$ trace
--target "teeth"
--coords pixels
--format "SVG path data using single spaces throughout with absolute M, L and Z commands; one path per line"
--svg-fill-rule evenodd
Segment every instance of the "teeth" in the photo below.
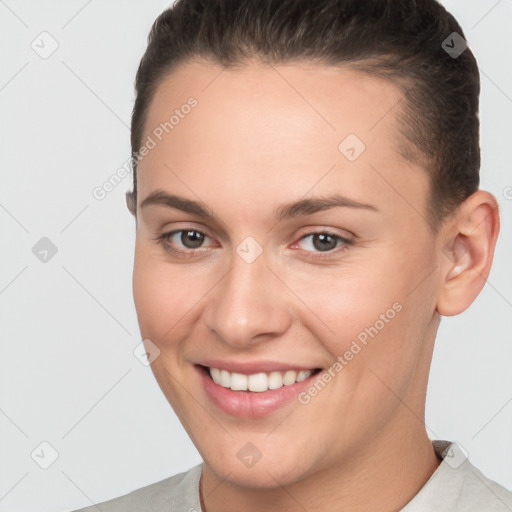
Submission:
M 297 374 L 297 372 L 289 370 L 290 371 L 286 371 L 283 378 L 283 384 L 286 385 L 290 385 L 296 382 Z
M 300 370 L 297 375 L 296 382 L 300 382 L 304 380 L 310 376 L 311 375 L 311 371 L 307 370 L 309 371 Z
M 231 375 L 228 371 L 222 370 L 220 372 L 219 380 L 219 384 L 223 386 L 224 387 L 230 387 L 231 383 Z
M 248 375 L 233 372 L 233 373 L 215 368 L 209 368 L 209 373 L 216 384 L 238 391 L 265 392 L 263 391 L 278 389 L 283 386 L 288 386 L 306 379 L 312 374 L 312 370 L 302 370 L 298 372 L 291 370 L 284 372 L 274 371 L 267 373 L 259 373 Z
M 259 373 L 257 374 L 253 374 L 248 377 L 248 387 L 249 391 L 258 392 L 262 392 L 268 390 L 268 378 L 267 374 L 263 373 Z
M 277 389 L 283 386 L 283 377 L 281 373 L 282 372 L 274 371 L 269 374 L 268 381 L 268 388 L 274 390 L 272 389 Z
M 212 378 L 216 383 L 220 384 L 220 370 L 216 368 L 209 368 L 209 371 Z
M 247 390 L 248 384 L 248 379 L 247 375 L 236 373 L 232 373 L 231 376 L 230 386 L 232 390 Z M 225 372 L 228 373 L 229 375 L 229 372 Z M 229 386 L 224 386 L 227 387 Z

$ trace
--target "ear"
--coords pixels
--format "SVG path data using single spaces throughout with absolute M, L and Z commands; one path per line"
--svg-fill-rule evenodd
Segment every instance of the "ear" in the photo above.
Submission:
M 446 221 L 440 240 L 441 246 L 440 256 L 441 260 L 441 268 L 437 302 L 437 310 L 440 315 L 451 316 L 459 314 L 467 309 L 477 297 L 485 284 L 490 271 L 500 226 L 498 203 L 493 195 L 485 191 L 479 190 L 464 201 L 456 213 Z
M 134 192 L 128 191 L 126 193 L 126 204 L 128 209 L 132 215 L 136 217 L 136 196 Z

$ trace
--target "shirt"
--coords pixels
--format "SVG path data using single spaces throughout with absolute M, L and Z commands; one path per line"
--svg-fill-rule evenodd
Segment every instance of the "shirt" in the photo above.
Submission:
M 483 475 L 478 469 L 471 464 L 458 444 L 443 440 L 432 440 L 434 451 L 442 460 L 439 466 L 419 492 L 400 512 L 512 512 L 512 492 Z M 201 512 L 199 485 L 202 468 L 202 463 L 187 471 L 134 491 L 124 496 L 98 504 L 102 512 Z M 75 511 L 78 512 L 98 512 L 95 505 Z

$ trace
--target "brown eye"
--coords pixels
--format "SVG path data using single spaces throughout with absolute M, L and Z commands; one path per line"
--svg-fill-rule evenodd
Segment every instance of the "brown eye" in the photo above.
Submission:
M 164 250 L 180 257 L 185 257 L 198 255 L 204 244 L 205 240 L 210 238 L 205 234 L 195 229 L 181 229 L 159 235 L 155 240 L 162 245 Z
M 332 257 L 345 250 L 351 245 L 353 245 L 352 241 L 339 235 L 327 232 L 315 232 L 304 235 L 297 243 L 298 245 L 302 244 L 302 249 L 307 252 L 312 253 L 310 257 L 319 259 Z
M 320 251 L 321 252 L 331 251 L 337 247 L 340 242 L 344 243 L 348 243 L 349 241 L 341 236 L 332 234 L 325 232 L 320 232 L 316 233 L 311 233 L 306 235 L 299 240 L 304 241 L 308 240 L 308 242 L 304 244 L 306 246 L 306 250 Z
M 198 231 L 194 230 L 182 230 L 176 233 L 181 233 L 180 242 L 186 247 L 192 249 L 199 248 L 202 244 L 204 240 L 205 236 L 204 234 Z
M 313 240 L 313 245 L 317 250 L 322 251 L 328 251 L 336 248 L 338 240 L 334 236 L 324 233 L 313 234 L 312 242 Z

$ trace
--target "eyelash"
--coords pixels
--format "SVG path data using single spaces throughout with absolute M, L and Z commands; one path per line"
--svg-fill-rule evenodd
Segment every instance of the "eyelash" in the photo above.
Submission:
M 342 243 L 341 250 L 339 247 L 325 252 L 319 252 L 314 256 L 308 256 L 309 258 L 318 260 L 330 258 L 335 254 L 343 252 L 353 245 L 354 245 L 354 241 L 327 231 L 320 231 L 316 232 L 311 232 L 306 234 L 299 239 L 297 243 L 309 237 L 316 235 L 327 235 Z M 194 253 L 201 249 L 192 249 L 184 251 L 175 249 L 168 244 L 168 241 L 173 235 L 189 231 L 198 233 L 210 239 L 208 235 L 196 229 L 192 229 L 184 228 L 185 229 L 176 230 L 159 235 L 154 239 L 157 243 L 162 245 L 165 250 L 179 257 L 192 257 L 196 255 Z

